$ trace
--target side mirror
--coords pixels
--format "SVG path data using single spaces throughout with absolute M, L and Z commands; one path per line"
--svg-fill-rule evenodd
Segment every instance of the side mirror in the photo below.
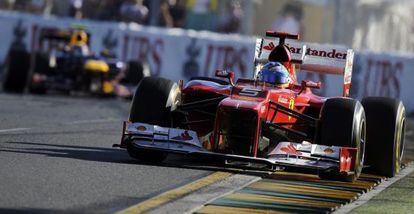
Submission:
M 216 70 L 215 75 L 217 77 L 223 78 L 227 78 L 232 86 L 234 86 L 234 76 L 235 76 L 233 71 L 221 70 Z
M 307 80 L 303 80 L 301 84 L 302 88 L 303 89 L 307 88 L 320 89 L 321 87 L 321 82 L 315 82 Z

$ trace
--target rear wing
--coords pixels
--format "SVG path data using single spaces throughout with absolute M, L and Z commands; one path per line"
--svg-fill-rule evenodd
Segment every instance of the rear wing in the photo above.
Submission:
M 288 40 L 285 44 L 288 46 L 292 57 L 292 63 L 295 63 L 297 68 L 301 70 L 326 74 L 342 75 L 344 84 L 343 91 L 343 97 L 349 97 L 352 75 L 353 60 L 354 54 L 353 50 L 342 46 L 313 44 L 305 45 L 304 43 L 292 40 Z M 255 71 L 254 76 L 255 78 L 263 65 L 268 62 L 268 57 L 272 50 L 279 42 L 279 38 L 271 39 L 265 39 L 261 38 L 256 41 L 255 57 L 254 61 Z
M 72 31 L 66 31 L 60 30 L 56 28 L 44 28 L 42 29 L 41 30 L 40 35 L 39 37 L 41 41 L 46 40 L 58 40 L 68 42 L 70 41 L 72 33 L 70 32 Z
M 39 43 L 41 44 L 45 42 L 65 43 L 69 43 L 71 40 L 74 33 L 77 29 L 62 30 L 57 28 L 42 28 L 39 34 Z M 88 38 L 87 44 L 90 45 L 91 36 L 90 32 L 85 31 L 86 34 Z

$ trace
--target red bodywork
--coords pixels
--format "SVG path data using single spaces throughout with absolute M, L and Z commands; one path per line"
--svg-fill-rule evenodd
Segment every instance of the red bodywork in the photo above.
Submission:
M 188 121 L 201 121 L 191 125 L 187 128 L 197 131 L 199 138 L 212 132 L 211 139 L 211 148 L 216 151 L 219 150 L 219 146 L 222 142 L 222 133 L 221 135 L 222 122 L 227 121 L 231 123 L 239 123 L 246 119 L 252 130 L 250 145 L 253 146 L 249 155 L 255 157 L 259 156 L 257 151 L 262 123 L 268 122 L 279 124 L 286 124 L 285 127 L 300 132 L 306 133 L 309 127 L 303 124 L 298 122 L 298 118 L 282 112 L 276 112 L 275 108 L 272 108 L 272 103 L 276 103 L 300 114 L 307 114 L 311 117 L 318 118 L 320 110 L 324 102 L 325 98 L 314 95 L 309 88 L 304 88 L 296 83 L 291 85 L 287 88 L 283 89 L 257 82 L 253 80 L 239 79 L 235 86 L 217 84 L 213 82 L 200 80 L 191 80 L 182 91 L 183 103 L 190 103 L 208 99 L 224 97 L 217 106 L 213 106 L 204 110 L 216 115 L 215 120 L 205 120 L 205 116 L 204 112 L 199 113 L 195 112 L 188 116 Z M 315 135 L 311 134 L 305 140 L 314 141 Z M 235 115 L 233 119 L 230 114 Z M 230 118 L 223 118 L 226 116 Z

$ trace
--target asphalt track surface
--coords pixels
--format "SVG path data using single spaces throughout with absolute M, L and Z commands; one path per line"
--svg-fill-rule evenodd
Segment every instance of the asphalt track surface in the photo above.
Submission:
M 13 95 L 0 93 L 0 213 L 8 212 L 35 212 L 48 213 L 65 212 L 110 213 L 130 206 L 167 190 L 178 187 L 212 173 L 207 171 L 174 167 L 167 164 L 160 166 L 146 165 L 131 159 L 125 151 L 117 148 L 111 148 L 112 144 L 119 143 L 123 120 L 128 116 L 129 101 L 114 99 L 101 99 L 86 97 L 71 97 L 54 95 L 48 96 L 22 95 Z
M 111 213 L 131 206 L 164 192 L 184 185 L 209 175 L 212 171 L 195 168 L 184 168 L 176 165 L 186 164 L 185 160 L 170 156 L 164 165 L 147 165 L 131 159 L 124 150 L 111 148 L 112 144 L 119 143 L 122 125 L 122 121 L 127 118 L 129 105 L 129 101 L 114 99 L 102 99 L 87 97 L 72 97 L 56 95 L 41 96 L 31 95 L 16 95 L 0 93 L 0 213 L 20 212 L 25 213 L 30 212 L 51 213 L 62 212 Z M 408 124 L 406 151 L 405 155 L 409 160 L 413 160 L 414 154 L 414 143 L 413 131 L 414 123 L 410 120 Z

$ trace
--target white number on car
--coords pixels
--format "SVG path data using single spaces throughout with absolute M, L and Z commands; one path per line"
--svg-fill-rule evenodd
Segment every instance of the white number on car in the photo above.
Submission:
M 239 94 L 240 95 L 253 97 L 257 97 L 261 91 L 260 89 L 244 88 L 243 88 Z

